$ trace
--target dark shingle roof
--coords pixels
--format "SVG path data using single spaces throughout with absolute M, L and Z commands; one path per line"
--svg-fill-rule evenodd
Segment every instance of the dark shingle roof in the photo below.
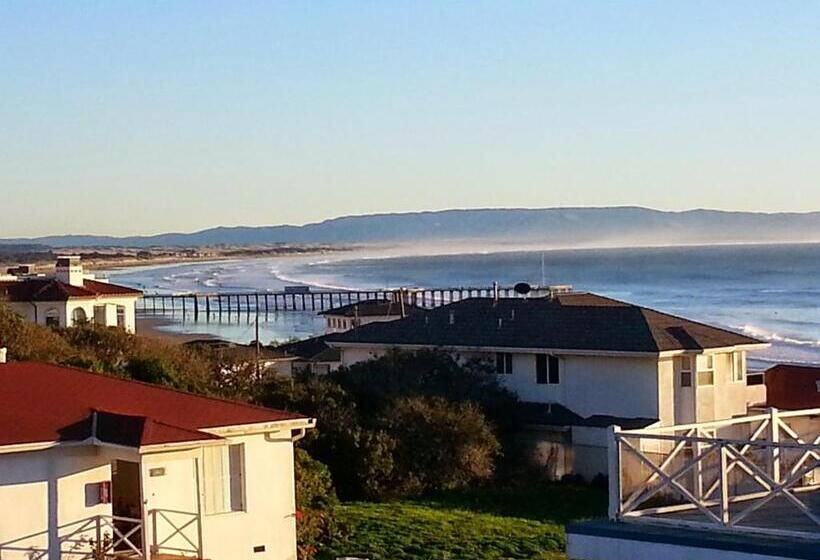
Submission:
M 548 298 L 503 298 L 497 301 L 491 298 L 471 298 L 392 322 L 368 324 L 344 333 L 329 335 L 328 343 L 354 343 L 443 347 L 532 348 L 562 350 L 652 353 L 674 350 L 693 350 L 762 343 L 760 341 L 743 335 L 635 305 L 588 293 L 571 293 Z
M 367 300 L 334 308 L 321 312 L 320 315 L 328 315 L 350 317 L 394 316 L 400 317 L 402 312 L 401 303 L 385 300 Z M 423 308 L 407 303 L 404 304 L 405 314 L 407 315 L 421 311 Z
M 328 345 L 326 341 L 327 335 L 323 335 L 281 345 L 275 349 L 288 355 L 311 361 L 322 362 L 337 362 L 341 360 L 340 352 L 337 348 L 333 348 Z

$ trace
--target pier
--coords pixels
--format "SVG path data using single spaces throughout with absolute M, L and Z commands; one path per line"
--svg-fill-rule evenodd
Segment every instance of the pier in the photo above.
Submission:
M 137 304 L 137 313 L 147 315 L 182 315 L 197 321 L 201 316 L 223 318 L 244 314 L 267 314 L 283 312 L 319 312 L 367 300 L 382 300 L 400 302 L 429 309 L 473 297 L 492 297 L 497 293 L 499 297 L 520 297 L 513 287 L 490 286 L 492 287 L 424 288 L 412 288 L 369 290 L 286 290 L 282 291 L 163 294 L 156 293 L 145 294 Z

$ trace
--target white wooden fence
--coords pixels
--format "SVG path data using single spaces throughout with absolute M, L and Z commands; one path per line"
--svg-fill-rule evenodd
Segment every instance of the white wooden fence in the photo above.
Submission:
M 613 426 L 610 436 L 610 517 L 615 519 L 737 532 L 751 532 L 820 540 L 820 408 L 785 412 L 771 409 L 762 414 L 713 422 L 625 431 Z

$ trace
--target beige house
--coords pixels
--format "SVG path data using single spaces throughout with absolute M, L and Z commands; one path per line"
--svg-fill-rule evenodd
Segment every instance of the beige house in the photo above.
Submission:
M 124 558 L 165 560 L 177 558 L 296 560 L 293 442 L 316 422 L 300 415 L 200 396 L 42 363 L 0 363 L 0 556 L 5 560 L 70 560 L 91 559 L 95 547 L 100 546 L 106 554 Z
M 107 326 L 116 326 L 133 333 L 136 329 L 135 318 L 136 301 L 143 295 L 141 291 L 96 279 L 84 273 L 79 256 L 58 257 L 54 277 L 24 275 L 18 276 L 11 275 L 0 281 L 0 300 L 29 321 L 40 325 L 64 328 L 88 321 Z
M 327 343 L 341 351 L 341 365 L 348 365 L 382 355 L 391 348 L 415 349 L 438 348 L 454 353 L 460 360 L 479 359 L 492 366 L 501 383 L 527 403 L 545 439 L 571 445 L 573 457 L 561 451 L 556 472 L 579 471 L 589 474 L 606 472 L 605 439 L 607 426 L 641 427 L 717 420 L 745 414 L 751 405 L 765 403 L 765 386 L 746 384 L 746 353 L 769 346 L 761 341 L 733 332 L 593 294 L 574 292 L 538 298 L 471 298 L 390 323 L 374 324 L 327 337 Z M 596 448 L 594 459 L 578 460 L 580 448 Z M 544 453 L 555 453 L 549 445 Z

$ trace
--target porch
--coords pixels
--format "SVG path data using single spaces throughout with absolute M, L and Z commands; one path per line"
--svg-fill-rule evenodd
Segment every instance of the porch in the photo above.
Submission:
M 766 413 L 716 422 L 628 431 L 613 430 L 610 454 L 611 469 L 610 518 L 624 521 L 739 533 L 750 533 L 781 537 L 820 540 L 820 409 L 789 411 L 769 409 Z
M 815 558 L 820 544 L 820 409 L 789 411 L 770 409 L 761 414 L 713 422 L 633 430 L 611 429 L 609 444 L 610 520 L 568 527 L 570 557 L 586 560 L 614 560 L 664 557 L 668 560 L 706 558 L 737 558 L 739 554 L 754 554 L 756 558 Z

